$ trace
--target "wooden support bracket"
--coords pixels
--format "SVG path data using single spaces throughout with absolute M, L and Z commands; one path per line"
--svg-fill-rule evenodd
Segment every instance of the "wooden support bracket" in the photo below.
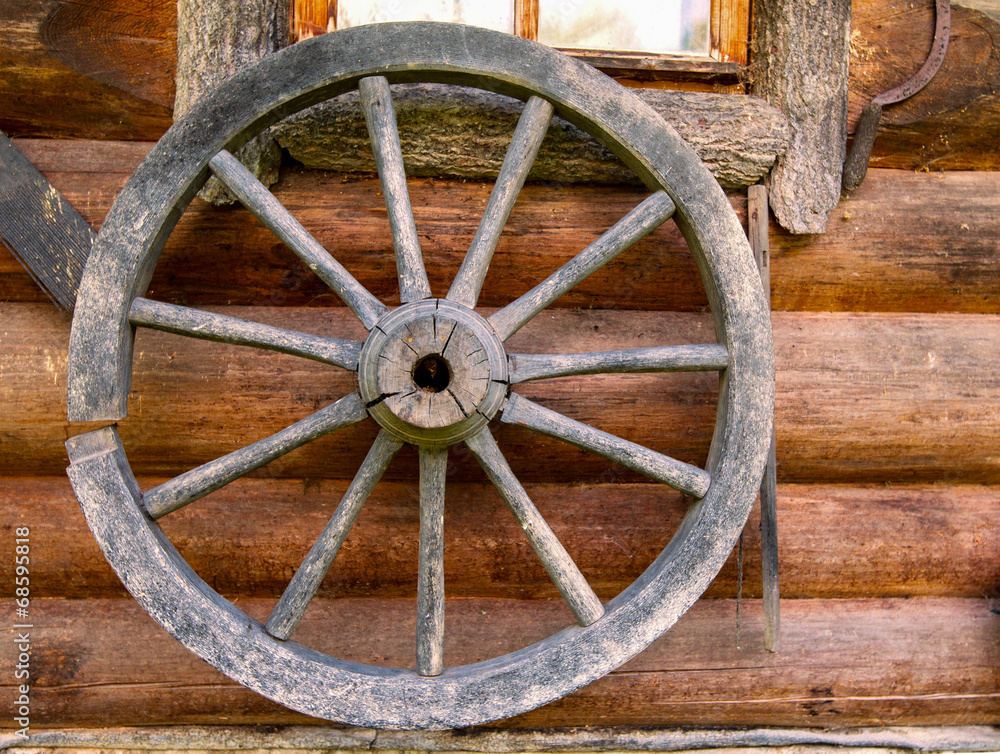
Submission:
M 753 8 L 753 39 L 752 92 L 778 108 L 789 118 L 792 134 L 790 147 L 779 159 L 768 180 L 771 206 L 779 223 L 793 233 L 824 233 L 829 215 L 840 200 L 843 165 L 846 153 L 846 135 L 851 6 L 850 0 L 822 0 L 806 3 L 789 0 L 755 0 Z

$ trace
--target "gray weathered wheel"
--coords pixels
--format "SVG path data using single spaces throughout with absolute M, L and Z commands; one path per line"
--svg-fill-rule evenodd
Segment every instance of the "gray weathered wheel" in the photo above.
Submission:
M 450 24 L 364 26 L 310 40 L 271 56 L 206 97 L 164 136 L 133 176 L 107 217 L 84 276 L 72 329 L 68 402 L 71 421 L 118 420 L 126 415 L 135 325 L 282 351 L 357 371 L 359 389 L 279 433 L 140 493 L 113 425 L 69 440 L 70 476 L 93 533 L 127 588 L 149 613 L 190 649 L 241 683 L 295 710 L 351 724 L 391 728 L 440 728 L 477 724 L 527 711 L 591 682 L 640 652 L 690 607 L 720 569 L 745 521 L 765 462 L 773 404 L 773 358 L 768 314 L 746 239 L 727 199 L 698 159 L 657 115 L 607 77 L 552 50 L 515 37 Z M 201 581 L 164 536 L 156 520 L 304 443 L 370 416 L 382 429 L 335 514 L 264 625 L 251 619 Z M 390 215 L 402 304 L 391 312 L 333 259 L 229 153 L 253 135 L 286 115 L 359 87 Z M 339 295 L 371 333 L 363 343 L 305 335 L 143 298 L 160 250 L 180 214 L 211 172 L 216 175 Z M 473 666 L 443 668 L 442 517 L 447 446 L 462 441 L 468 446 L 505 499 L 579 623 L 529 647 Z M 603 606 L 514 477 L 487 425 L 494 417 L 576 444 L 692 495 L 698 500 L 669 544 L 642 576 Z M 527 103 L 473 244 L 446 298 L 432 298 L 410 210 L 388 83 L 414 81 L 465 84 L 513 96 Z M 403 442 L 419 446 L 421 516 L 416 671 L 360 665 L 327 656 L 288 640 L 366 498 Z M 672 216 L 687 239 L 708 291 L 719 343 L 571 355 L 507 354 L 504 341 L 566 291 Z M 652 195 L 541 284 L 485 319 L 474 308 L 499 235 L 554 112 L 592 134 L 636 171 Z M 519 382 L 571 374 L 709 370 L 721 372 L 719 411 L 707 470 L 695 467 L 581 424 L 510 391 Z

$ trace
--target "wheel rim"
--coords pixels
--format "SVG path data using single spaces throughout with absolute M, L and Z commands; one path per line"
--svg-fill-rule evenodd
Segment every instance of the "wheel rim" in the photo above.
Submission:
M 116 420 L 126 415 L 134 324 L 192 334 L 186 311 L 142 299 L 165 238 L 210 171 L 238 183 L 240 169 L 227 162 L 227 152 L 279 118 L 360 85 L 390 213 L 403 306 L 390 312 L 335 263 L 319 271 L 372 333 L 362 349 L 351 343 L 321 343 L 212 318 L 210 324 L 233 342 L 245 342 L 359 369 L 360 390 L 206 471 L 195 470 L 142 495 L 113 426 L 69 440 L 70 476 L 91 528 L 110 562 L 138 602 L 188 648 L 238 681 L 295 710 L 351 724 L 387 728 L 442 728 L 477 724 L 525 712 L 591 682 L 643 650 L 691 606 L 723 564 L 748 514 L 763 469 L 773 406 L 773 360 L 768 315 L 744 234 L 724 194 L 696 157 L 657 115 L 606 77 L 541 45 L 483 30 L 444 24 L 392 24 L 346 30 L 291 47 L 234 78 L 195 107 L 154 148 L 110 211 L 85 273 L 71 335 L 68 405 L 71 420 Z M 400 327 L 436 321 L 409 209 L 400 165 L 394 166 L 393 122 L 387 82 L 418 81 L 473 85 L 528 101 L 508 155 L 515 164 L 530 163 L 553 111 L 586 130 L 633 168 L 653 195 L 546 282 L 485 320 L 473 311 L 499 230 L 484 221 L 444 304 L 457 328 L 484 349 L 491 386 L 454 420 L 427 427 L 398 405 L 387 405 L 377 363 Z M 501 418 L 591 449 L 700 497 L 666 548 L 640 578 L 603 607 L 545 524 L 532 543 L 579 623 L 525 649 L 474 665 L 442 669 L 440 655 L 440 510 L 443 499 L 443 446 L 464 440 L 527 531 L 537 515 L 485 426 L 498 411 Z M 717 422 L 707 472 L 619 441 L 507 392 L 505 383 L 597 368 L 567 361 L 513 357 L 509 374 L 502 343 L 557 296 L 672 215 L 686 238 L 706 284 L 720 345 L 709 344 L 691 357 L 704 369 L 724 366 Z M 154 520 L 297 445 L 366 417 L 370 412 L 383 428 L 311 561 L 309 557 L 264 628 L 217 594 L 187 566 Z M 418 594 L 427 622 L 418 621 L 418 672 L 348 663 L 274 636 L 290 635 L 364 500 L 404 440 L 421 447 L 421 559 Z M 497 184 L 516 195 L 525 172 L 516 166 Z M 649 352 L 627 356 L 647 365 L 680 355 Z M 512 200 L 499 198 L 492 223 L 502 228 Z M 443 351 L 447 368 L 468 373 L 472 363 L 452 365 Z M 285 221 L 279 210 L 265 210 L 275 226 Z M 615 354 L 616 371 L 625 371 L 623 354 Z

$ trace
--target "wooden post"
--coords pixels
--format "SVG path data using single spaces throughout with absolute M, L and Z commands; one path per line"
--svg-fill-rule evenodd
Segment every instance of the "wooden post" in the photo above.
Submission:
M 289 13 L 288 0 L 178 0 L 176 93 L 174 104 L 174 119 L 179 119 L 199 98 L 236 73 L 268 54 L 286 46 L 289 40 Z M 267 186 L 277 181 L 280 160 L 280 148 L 266 131 L 248 142 L 237 153 L 237 157 Z M 216 178 L 208 181 L 200 194 L 203 199 L 219 205 L 237 201 Z
M 752 81 L 752 92 L 783 111 L 791 121 L 793 139 L 786 153 L 779 157 L 768 182 L 771 206 L 780 224 L 793 233 L 824 233 L 830 213 L 840 200 L 842 171 L 846 152 L 846 132 L 851 0 L 822 0 L 806 3 L 789 0 L 755 0 L 753 8 L 754 27 Z
M 764 645 L 769 652 L 776 652 L 780 642 L 779 578 L 776 503 L 776 458 L 775 431 L 772 426 L 769 453 L 760 490 L 763 610 L 764 620 Z M 765 298 L 770 307 L 770 257 L 768 223 L 768 196 L 766 187 L 758 184 L 748 189 L 748 234 L 760 271 Z

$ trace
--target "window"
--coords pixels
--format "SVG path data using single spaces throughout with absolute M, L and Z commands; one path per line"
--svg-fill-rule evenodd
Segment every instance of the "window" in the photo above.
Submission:
M 293 39 L 298 40 L 334 29 L 386 21 L 434 20 L 466 23 L 515 34 L 553 46 L 590 63 L 628 85 L 728 91 L 740 90 L 739 75 L 746 63 L 749 28 L 749 0 L 597 0 L 410 0 L 293 0 Z

